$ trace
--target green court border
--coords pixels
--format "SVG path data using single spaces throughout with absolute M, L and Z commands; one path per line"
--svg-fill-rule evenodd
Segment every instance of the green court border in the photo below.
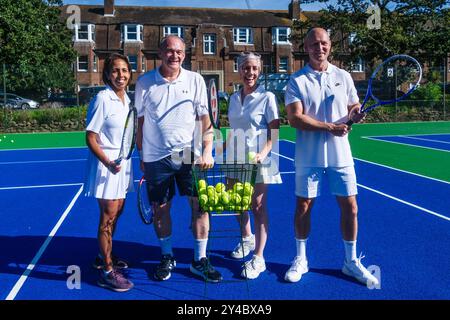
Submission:
M 370 140 L 363 138 L 369 136 L 392 135 L 450 133 L 450 122 L 413 122 L 391 123 L 371 123 L 354 125 L 349 137 L 352 147 L 353 157 L 381 164 L 403 170 L 450 182 L 450 153 L 437 150 L 433 150 L 404 145 L 395 144 L 383 141 Z M 39 148 L 52 148 L 85 147 L 85 134 L 82 130 L 77 132 L 37 133 L 20 133 L 14 134 L 0 133 L 0 150 L 34 149 Z M 295 141 L 295 129 L 288 126 L 282 126 L 280 132 L 280 139 Z

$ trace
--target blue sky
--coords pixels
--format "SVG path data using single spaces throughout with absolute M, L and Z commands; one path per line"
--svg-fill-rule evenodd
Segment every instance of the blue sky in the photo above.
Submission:
M 246 9 L 248 8 L 247 3 L 249 4 L 251 9 L 266 9 L 287 10 L 290 0 L 234 0 L 219 1 L 203 0 L 115 0 L 116 5 L 160 6 L 183 7 L 198 7 L 221 8 L 231 8 Z M 103 4 L 104 0 L 63 0 L 64 4 L 91 4 L 89 5 L 98 4 Z M 302 9 L 308 11 L 313 11 L 320 10 L 325 4 L 314 3 L 313 4 L 301 5 Z

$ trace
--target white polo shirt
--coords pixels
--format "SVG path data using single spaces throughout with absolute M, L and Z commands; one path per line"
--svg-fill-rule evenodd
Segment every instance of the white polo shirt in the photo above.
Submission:
M 139 117 L 144 116 L 143 135 L 143 162 L 150 162 L 157 161 L 170 155 L 174 152 L 181 151 L 186 147 L 193 147 L 194 133 L 196 126 L 196 119 L 208 113 L 208 102 L 206 86 L 203 77 L 197 73 L 182 69 L 177 79 L 171 82 L 163 78 L 158 68 L 146 73 L 139 78 L 136 84 L 135 95 L 135 105 Z
M 328 64 L 327 70 L 323 72 L 314 71 L 309 64 L 292 75 L 287 87 L 285 98 L 285 105 L 300 101 L 303 106 L 303 110 L 304 114 L 322 122 L 333 123 L 342 123 L 348 121 L 348 106 L 360 102 L 352 79 L 349 73 L 329 63 Z M 351 166 L 354 164 L 348 139 L 348 135 L 341 137 L 337 137 L 325 131 L 313 131 L 297 129 L 296 140 L 296 166 L 305 167 L 340 167 Z
M 243 102 L 241 98 L 241 90 L 234 93 L 230 98 L 228 114 L 229 121 L 231 129 L 243 129 L 246 134 L 246 146 L 256 152 L 261 151 L 264 145 L 258 147 L 258 136 L 263 133 L 264 129 L 269 130 L 269 123 L 278 118 L 278 107 L 275 95 L 272 93 L 265 90 L 263 86 L 259 85 L 255 91 L 245 97 Z
M 121 144 L 126 118 L 129 111 L 129 106 L 130 100 L 127 94 L 125 94 L 125 106 L 115 92 L 108 86 L 107 86 L 105 90 L 101 90 L 91 102 L 88 109 L 86 122 L 87 122 L 86 130 L 94 132 L 98 134 L 100 139 L 99 144 L 102 149 L 115 150 L 120 150 Z

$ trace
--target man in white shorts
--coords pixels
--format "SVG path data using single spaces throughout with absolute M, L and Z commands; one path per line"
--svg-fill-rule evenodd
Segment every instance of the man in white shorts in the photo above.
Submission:
M 190 267 L 191 272 L 211 282 L 219 282 L 222 278 L 221 274 L 213 268 L 206 255 L 209 225 L 209 215 L 199 210 L 198 198 L 193 187 L 191 170 L 193 161 L 191 150 L 199 150 L 196 161 L 204 169 L 211 168 L 214 162 L 212 156 L 212 129 L 208 114 L 208 106 L 206 85 L 200 74 L 183 69 L 181 66 L 185 57 L 185 45 L 183 40 L 176 36 L 168 36 L 161 41 L 159 52 L 162 62 L 160 67 L 146 73 L 140 77 L 136 85 L 135 96 L 135 103 L 138 113 L 137 147 L 140 152 L 148 188 L 148 196 L 154 210 L 154 227 L 161 246 L 162 258 L 154 273 L 155 279 L 162 281 L 169 279 L 176 263 L 171 244 L 172 222 L 170 213 L 171 201 L 175 193 L 175 183 L 181 196 L 188 196 L 192 212 L 192 227 L 195 240 L 194 249 L 194 259 Z M 199 142 L 203 141 L 203 149 L 194 147 L 194 136 L 197 131 L 201 134 Z
M 324 178 L 328 179 L 330 190 L 336 197 L 341 213 L 341 230 L 344 242 L 345 256 L 342 272 L 367 285 L 377 285 L 378 281 L 361 263 L 361 258 L 356 256 L 357 222 L 357 203 L 356 199 L 357 189 L 355 170 L 348 138 L 349 127 L 345 124 L 350 117 L 356 124 L 365 117 L 360 111 L 359 99 L 352 79 L 349 73 L 331 64 L 327 61 L 331 48 L 331 42 L 327 31 L 321 28 L 313 28 L 307 34 L 305 40 L 305 50 L 309 56 L 309 64 L 291 76 L 287 89 L 285 99 L 288 120 L 291 126 L 297 129 L 295 162 L 296 170 L 296 195 L 295 230 L 297 253 L 290 268 L 285 275 L 285 280 L 289 282 L 298 282 L 304 273 L 308 272 L 308 261 L 306 255 L 306 244 L 310 229 L 310 217 L 315 198 L 320 195 L 320 188 Z

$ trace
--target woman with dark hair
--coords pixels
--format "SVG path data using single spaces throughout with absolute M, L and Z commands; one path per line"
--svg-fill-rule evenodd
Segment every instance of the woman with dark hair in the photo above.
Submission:
M 119 292 L 128 291 L 133 287 L 133 283 L 126 279 L 118 269 L 128 267 L 126 262 L 113 256 L 112 251 L 112 239 L 117 221 L 124 208 L 126 193 L 133 190 L 132 164 L 131 160 L 124 160 L 118 165 L 114 161 L 119 155 L 125 122 L 129 109 L 130 100 L 125 91 L 132 76 L 130 64 L 127 57 L 120 54 L 114 53 L 105 60 L 103 72 L 103 80 L 106 85 L 106 89 L 99 92 L 90 103 L 87 114 L 86 142 L 90 150 L 88 158 L 86 180 L 84 186 L 85 195 L 97 198 L 100 210 L 100 220 L 98 228 L 98 240 L 100 252 L 94 263 L 94 267 L 101 270 L 98 285 Z

